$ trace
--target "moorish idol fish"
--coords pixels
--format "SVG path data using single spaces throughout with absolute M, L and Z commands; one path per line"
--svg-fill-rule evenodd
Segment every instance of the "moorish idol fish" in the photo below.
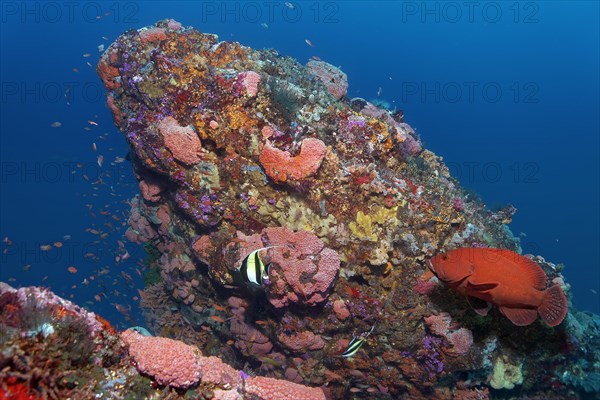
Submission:
M 267 266 L 263 262 L 260 256 L 260 252 L 274 247 L 276 246 L 270 246 L 257 249 L 248 254 L 243 260 L 241 264 L 237 269 L 240 273 L 244 282 L 258 286 L 262 286 L 263 280 L 268 280 L 268 275 L 269 271 Z
M 369 331 L 358 336 L 353 338 L 349 344 L 348 348 L 345 352 L 341 354 L 341 357 L 348 358 L 353 356 L 357 353 L 364 343 L 370 334 L 373 332 L 375 325 L 373 325 Z

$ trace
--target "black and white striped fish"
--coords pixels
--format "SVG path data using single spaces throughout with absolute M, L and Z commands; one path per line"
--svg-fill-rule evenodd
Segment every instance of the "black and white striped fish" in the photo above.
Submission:
M 268 275 L 269 271 L 267 265 L 266 267 L 260 256 L 260 252 L 274 247 L 275 246 L 270 246 L 257 249 L 248 254 L 243 260 L 241 264 L 236 270 L 239 271 L 244 282 L 252 284 L 257 286 L 261 286 L 264 280 L 268 280 Z
M 349 344 L 348 348 L 345 352 L 341 354 L 341 357 L 346 358 L 352 357 L 358 352 L 369 336 L 373 331 L 375 327 L 375 323 L 369 331 L 364 333 L 357 337 L 354 337 Z

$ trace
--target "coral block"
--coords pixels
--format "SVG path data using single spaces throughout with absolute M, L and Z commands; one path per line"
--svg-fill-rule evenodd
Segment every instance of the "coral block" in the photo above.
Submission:
M 141 180 L 140 180 L 139 184 L 140 190 L 145 201 L 154 202 L 160 200 L 160 194 L 162 190 L 161 186 L 157 184 L 157 182 L 150 178 L 146 178 Z
M 242 73 L 237 76 L 236 86 L 238 86 L 244 94 L 253 97 L 257 95 L 258 91 L 258 85 L 261 80 L 261 76 L 256 72 L 252 71 L 248 71 Z
M 426 324 L 434 334 L 445 337 L 448 333 L 452 319 L 450 315 L 446 311 L 441 313 L 425 317 L 424 316 L 424 320 Z
M 434 334 L 445 338 L 452 347 L 450 351 L 456 355 L 464 355 L 469 351 L 473 343 L 473 339 L 472 332 L 466 328 L 452 329 L 452 318 L 448 313 L 444 312 L 438 314 L 429 316 L 424 318 L 425 323 Z
M 325 86 L 328 92 L 338 100 L 347 94 L 348 84 L 347 75 L 338 68 L 326 62 L 312 60 L 307 63 L 307 66 Z
M 194 385 L 199 381 L 202 374 L 202 369 L 199 363 L 200 359 L 200 352 L 196 347 L 188 345 L 182 342 L 166 338 L 158 337 L 144 336 L 133 330 L 127 330 L 120 335 L 123 342 L 129 346 L 129 354 L 135 360 L 138 370 L 153 377 L 161 385 L 167 385 L 179 388 L 185 388 Z
M 209 384 L 224 387 L 237 387 L 242 385 L 242 379 L 238 371 L 232 367 L 220 360 L 218 357 L 211 356 L 209 357 L 199 357 L 199 365 L 201 373 L 201 382 L 204 384 Z
M 313 388 L 290 382 L 283 380 L 257 376 L 249 378 L 245 382 L 245 390 L 248 394 L 257 396 L 260 400 L 326 400 L 323 390 L 319 388 Z
M 460 355 L 466 354 L 470 349 L 473 343 L 473 337 L 472 333 L 469 329 L 461 328 L 457 330 L 448 334 L 446 337 L 449 343 L 453 346 L 452 350 L 455 354 Z
M 167 38 L 166 30 L 163 28 L 145 28 L 138 30 L 138 32 L 142 43 L 159 41 L 164 40 Z
M 202 148 L 200 140 L 196 132 L 192 126 L 182 126 L 172 117 L 166 117 L 158 123 L 158 128 L 164 140 L 165 145 L 177 160 L 187 165 L 192 165 L 200 162 L 200 155 Z
M 337 275 L 340 265 L 339 256 L 335 250 L 328 248 L 324 248 L 323 242 L 313 233 L 306 231 L 295 232 L 285 228 L 268 228 L 264 230 L 269 246 L 275 246 L 270 252 L 271 272 L 273 283 L 268 289 L 268 296 L 270 303 L 279 308 L 286 306 L 291 302 L 314 306 L 324 301 Z
M 318 350 L 324 347 L 325 343 L 320 335 L 316 335 L 312 332 L 308 331 L 301 332 L 295 333 L 288 335 L 282 332 L 278 336 L 279 342 L 289 349 L 298 352 L 304 352 L 310 350 Z
M 336 315 L 338 319 L 343 320 L 349 317 L 350 313 L 347 307 L 343 301 L 341 300 L 337 300 L 333 302 L 333 310 Z
M 319 168 L 326 153 L 327 148 L 321 140 L 314 138 L 307 138 L 302 142 L 299 154 L 293 157 L 289 152 L 280 150 L 267 142 L 261 151 L 259 160 L 267 175 L 276 182 L 281 183 L 285 182 L 289 179 L 296 180 L 302 180 L 315 174 Z
M 252 326 L 245 323 L 239 319 L 235 318 L 230 321 L 230 329 L 232 334 L 239 339 L 235 342 L 235 346 L 241 351 L 246 354 L 261 355 L 266 355 L 273 349 L 273 345 L 268 337 Z

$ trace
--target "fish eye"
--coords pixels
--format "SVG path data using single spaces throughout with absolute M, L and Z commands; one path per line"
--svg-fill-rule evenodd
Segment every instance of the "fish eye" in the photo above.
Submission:
M 443 260 L 447 260 L 448 256 L 447 258 L 447 255 L 443 255 L 442 258 Z

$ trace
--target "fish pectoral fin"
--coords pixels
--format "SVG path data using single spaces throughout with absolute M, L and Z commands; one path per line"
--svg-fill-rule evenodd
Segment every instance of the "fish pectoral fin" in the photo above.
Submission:
M 492 306 L 491 304 L 481 299 L 475 297 L 469 296 L 467 296 L 467 300 L 472 309 L 479 315 L 483 316 L 487 316 L 488 313 Z
M 536 309 L 515 308 L 503 307 L 499 307 L 500 311 L 514 324 L 518 326 L 525 326 L 529 325 L 534 322 L 537 318 L 538 314 Z
M 486 292 L 491 290 L 499 286 L 499 282 L 491 282 L 481 283 L 475 282 L 471 279 L 470 278 L 467 282 L 467 288 L 478 292 Z

